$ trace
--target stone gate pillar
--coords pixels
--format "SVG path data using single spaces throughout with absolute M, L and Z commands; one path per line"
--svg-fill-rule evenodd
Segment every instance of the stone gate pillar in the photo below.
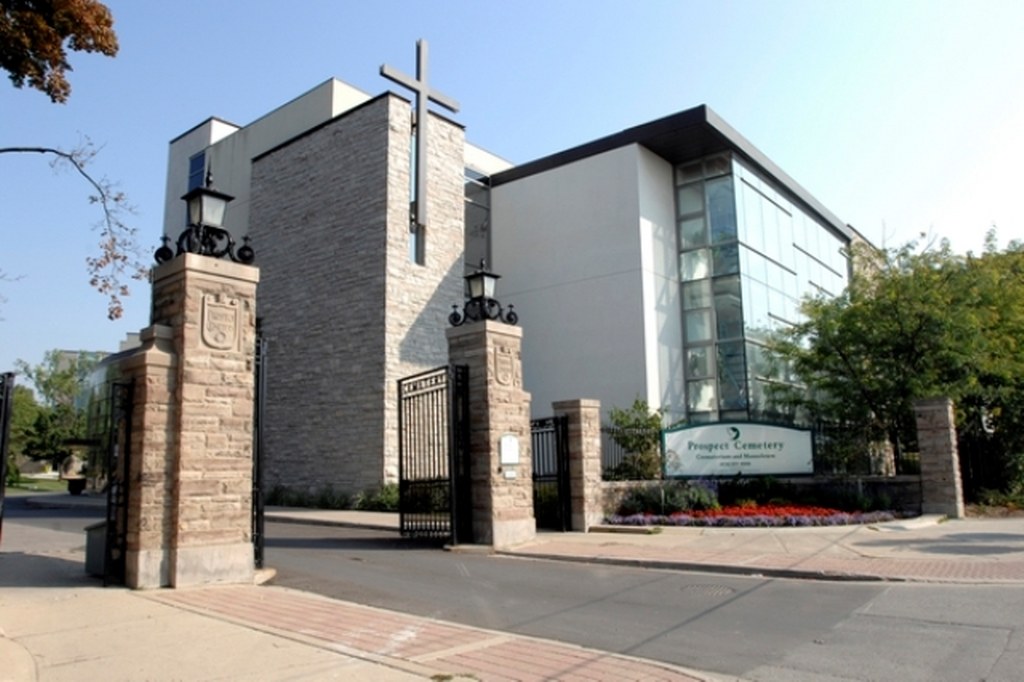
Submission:
M 131 479 L 128 492 L 126 583 L 131 587 L 183 586 L 223 582 L 252 582 L 254 575 L 254 557 L 251 536 L 255 319 L 255 293 L 260 271 L 253 266 L 187 253 L 154 269 L 152 326 L 143 332 L 144 348 L 124 361 L 122 369 L 136 380 L 132 423 Z
M 948 397 L 917 400 L 914 405 L 920 454 L 922 513 L 943 514 L 952 518 L 963 518 L 965 514 L 957 444 L 953 403 Z
M 568 417 L 568 447 L 571 502 L 571 528 L 575 531 L 588 532 L 591 527 L 602 522 L 604 515 L 602 493 L 601 426 L 600 400 L 578 399 L 554 402 L 552 406 L 554 415 Z
M 522 329 L 499 322 L 486 320 L 448 329 L 449 363 L 469 366 L 470 463 L 473 509 L 473 543 L 505 548 L 530 541 L 535 538 L 536 528 L 533 510 L 533 496 L 530 417 L 530 395 L 522 389 L 521 348 Z

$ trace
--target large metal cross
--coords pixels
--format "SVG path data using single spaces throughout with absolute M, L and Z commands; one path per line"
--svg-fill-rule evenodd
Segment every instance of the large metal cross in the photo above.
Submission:
M 427 176 L 427 154 L 428 100 L 432 101 L 454 113 L 458 113 L 459 107 L 457 102 L 430 88 L 427 81 L 427 56 L 428 50 L 427 41 L 420 39 L 417 43 L 416 78 L 414 79 L 386 65 L 381 66 L 380 75 L 415 92 L 416 155 L 415 159 L 414 220 L 418 229 L 422 230 L 427 225 L 427 207 L 426 198 Z M 422 248 L 422 238 L 419 247 Z

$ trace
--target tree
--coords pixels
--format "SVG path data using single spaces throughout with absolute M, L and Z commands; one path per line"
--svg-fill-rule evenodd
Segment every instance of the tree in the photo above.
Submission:
M 42 401 L 36 412 L 30 428 L 26 429 L 23 454 L 33 459 L 49 461 L 58 470 L 72 454 L 70 442 L 84 438 L 86 429 L 85 414 L 80 398 L 90 373 L 100 359 L 100 354 L 84 352 L 66 352 L 51 350 L 46 353 L 42 363 L 32 366 L 20 359 L 17 363 L 18 371 L 31 382 Z
M 27 84 L 45 93 L 56 103 L 65 103 L 71 93 L 66 75 L 72 68 L 67 60 L 67 51 L 97 52 L 112 57 L 118 52 L 117 37 L 113 29 L 113 18 L 108 8 L 95 0 L 0 0 L 0 69 L 7 71 L 14 86 L 20 88 Z M 91 286 L 108 298 L 108 319 L 119 319 L 123 313 L 123 297 L 130 295 L 127 279 L 144 279 L 149 272 L 136 240 L 136 230 L 125 223 L 125 216 L 134 212 L 123 192 L 106 178 L 93 176 L 86 168 L 98 151 L 87 139 L 84 144 L 69 150 L 48 146 L 24 146 L 0 148 L 0 153 L 35 153 L 53 156 L 53 167 L 69 167 L 83 177 L 93 190 L 88 200 L 101 208 L 99 255 L 86 259 Z M 0 270 L 0 280 L 5 278 Z
M 96 178 L 85 169 L 98 151 L 87 139 L 82 145 L 69 151 L 51 147 L 10 147 L 0 148 L 0 154 L 11 153 L 36 153 L 54 156 L 51 167 L 69 166 L 89 183 L 94 191 L 89 197 L 90 203 L 97 204 L 101 208 L 102 218 L 98 225 L 100 235 L 98 256 L 87 257 L 86 262 L 91 286 L 108 298 L 108 318 L 112 320 L 119 319 L 123 313 L 123 297 L 131 295 L 126 279 L 145 280 L 149 270 L 137 241 L 137 230 L 125 224 L 125 215 L 135 213 L 125 194 L 105 177 Z
M 102 357 L 100 353 L 81 351 L 71 351 L 50 350 L 45 353 L 43 361 L 34 367 L 23 360 L 16 361 L 17 371 L 31 381 L 42 401 L 44 406 L 52 408 L 60 406 L 74 407 L 89 375 Z
M 660 444 L 663 416 L 659 410 L 651 410 L 646 400 L 637 398 L 631 407 L 625 409 L 614 407 L 609 412 L 612 439 L 627 453 L 620 464 L 607 474 L 612 478 L 622 480 L 650 480 L 660 478 L 662 470 Z
M 13 458 L 17 458 L 25 454 L 25 448 L 37 418 L 42 408 L 36 401 L 33 391 L 25 385 L 15 385 L 12 400 L 12 405 L 9 444 L 9 453 Z
M 983 412 L 1002 422 L 1007 439 L 1021 430 L 1008 428 L 1024 420 L 1024 297 L 1024 250 L 1017 243 L 1000 253 L 992 233 L 981 257 L 953 255 L 946 243 L 920 249 L 913 243 L 890 251 L 854 250 L 855 271 L 860 273 L 840 297 L 807 299 L 802 307 L 807 319 L 776 338 L 772 347 L 777 359 L 791 366 L 801 385 L 775 389 L 774 398 L 811 414 L 889 439 L 897 454 L 915 441 L 913 402 L 921 397 L 948 396 L 956 402 L 961 436 L 969 436 L 981 428 Z M 1004 454 L 1024 450 L 1024 439 L 1019 442 L 1004 442 Z
M 28 85 L 47 94 L 54 103 L 66 103 L 71 90 L 66 74 L 73 69 L 68 61 L 67 51 L 95 52 L 112 57 L 118 53 L 118 40 L 113 28 L 113 17 L 105 5 L 95 0 L 1 0 L 0 5 L 0 68 L 8 72 L 11 82 L 18 88 Z

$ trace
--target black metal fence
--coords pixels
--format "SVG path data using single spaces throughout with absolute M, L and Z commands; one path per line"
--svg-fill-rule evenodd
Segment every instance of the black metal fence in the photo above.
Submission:
M 261 321 L 257 319 L 257 326 L 254 365 L 253 463 L 252 480 L 252 539 L 254 550 L 254 561 L 256 568 L 264 568 L 265 533 L 264 526 L 265 499 L 263 493 L 263 458 L 264 452 L 263 443 L 264 409 L 266 393 L 267 342 L 262 333 Z
M 9 445 L 10 424 L 14 391 L 15 375 L 9 372 L 0 374 L 0 541 L 2 541 L 2 535 L 4 508 L 4 501 L 6 485 Z
M 915 442 L 894 445 L 876 430 L 860 425 L 823 421 L 816 421 L 811 428 L 814 450 L 814 471 L 816 475 L 856 476 L 881 475 L 911 475 L 920 473 L 920 461 Z
M 104 470 L 106 474 L 107 501 L 105 524 L 104 565 L 103 573 L 104 585 L 124 583 L 125 578 L 127 539 L 127 518 L 131 476 L 132 415 L 134 395 L 134 386 L 132 380 L 117 380 L 108 385 L 108 402 L 99 408 L 105 423 L 104 432 L 96 435 L 95 441 L 103 448 L 105 456 Z
M 398 382 L 399 419 L 399 495 L 400 529 L 403 536 L 457 541 L 468 540 L 471 532 L 471 512 L 469 500 L 468 439 L 468 369 L 463 366 L 445 366 L 403 379 Z
M 531 439 L 534 512 L 537 527 L 561 531 L 571 530 L 571 498 L 568 449 L 568 417 L 562 416 L 535 420 L 531 421 Z
M 613 478 L 615 471 L 621 467 L 628 456 L 635 454 L 629 451 L 618 442 L 621 436 L 639 433 L 646 435 L 659 435 L 661 430 L 648 430 L 626 429 L 604 425 L 601 429 L 601 453 L 602 469 L 605 478 Z

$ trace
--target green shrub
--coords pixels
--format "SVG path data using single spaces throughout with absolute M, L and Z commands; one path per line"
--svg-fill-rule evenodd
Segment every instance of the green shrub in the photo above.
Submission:
M 631 407 L 624 409 L 613 407 L 609 413 L 612 439 L 627 453 L 621 463 L 605 472 L 605 478 L 611 480 L 656 480 L 661 478 L 662 468 L 660 441 L 661 437 L 662 415 L 659 410 L 651 410 L 647 402 L 637 397 Z
M 21 473 L 13 455 L 9 455 L 8 457 L 4 485 L 17 486 L 21 481 Z
M 621 480 L 625 481 L 640 480 L 656 480 L 661 478 L 661 458 L 659 452 L 646 452 L 648 453 L 627 454 L 617 466 L 607 469 L 604 474 L 605 480 Z
M 347 509 L 351 508 L 351 498 L 347 493 L 336 491 L 332 484 L 327 484 L 322 487 L 313 495 L 312 506 L 321 509 Z
M 717 509 L 719 505 L 714 488 L 696 482 L 678 481 L 670 481 L 660 485 L 640 485 L 630 488 L 623 497 L 616 511 L 617 515 L 628 516 L 639 514 L 651 514 L 668 515 L 681 512 Z
M 397 512 L 399 509 L 399 489 L 397 484 L 392 483 L 388 483 L 376 489 L 372 489 L 364 491 L 357 495 L 354 504 L 354 508 L 363 511 L 376 511 Z
M 313 491 L 302 491 L 291 488 L 279 483 L 274 485 L 265 496 L 264 503 L 271 506 L 329 509 L 350 509 L 352 505 L 351 497 L 347 493 L 336 490 L 332 484 L 328 483 Z

